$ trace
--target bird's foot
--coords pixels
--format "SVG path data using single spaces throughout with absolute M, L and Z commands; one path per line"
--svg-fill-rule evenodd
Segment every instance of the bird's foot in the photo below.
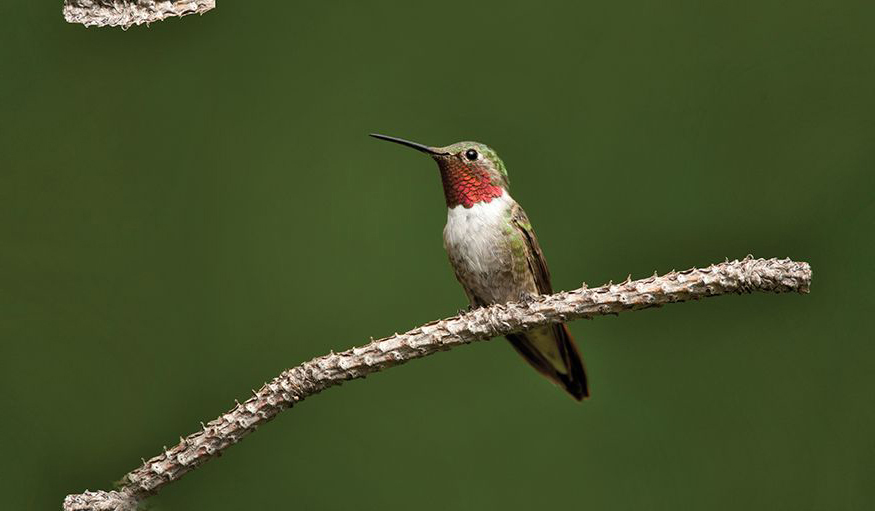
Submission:
M 525 291 L 520 293 L 519 297 L 519 301 L 524 304 L 529 305 L 537 301 L 539 295 Z

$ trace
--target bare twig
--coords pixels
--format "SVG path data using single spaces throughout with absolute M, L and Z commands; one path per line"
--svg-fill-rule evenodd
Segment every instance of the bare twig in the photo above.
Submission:
M 126 29 L 133 25 L 147 24 L 170 17 L 187 15 L 197 13 L 201 14 L 214 8 L 216 4 L 215 0 L 65 0 L 63 11 L 66 21 L 73 23 L 79 23 L 88 26 L 120 26 Z
M 576 290 L 538 297 L 532 301 L 490 306 L 424 325 L 408 332 L 373 341 L 365 346 L 323 356 L 287 370 L 265 385 L 246 401 L 206 424 L 200 430 L 180 440 L 179 444 L 150 459 L 124 477 L 121 489 L 111 492 L 88 492 L 67 497 L 64 504 L 65 510 L 133 510 L 138 502 L 207 461 L 215 457 L 285 409 L 331 386 L 461 345 L 525 330 L 546 324 L 610 314 L 730 293 L 769 292 L 808 292 L 811 275 L 810 265 L 785 259 L 755 259 L 749 256 L 745 260 L 720 263 L 703 269 L 694 269 L 636 280 L 589 289 L 585 287 Z

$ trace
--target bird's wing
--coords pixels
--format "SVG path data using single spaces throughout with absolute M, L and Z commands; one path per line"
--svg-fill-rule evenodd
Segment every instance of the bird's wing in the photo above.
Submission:
M 529 249 L 526 251 L 526 255 L 529 268 L 534 278 L 536 287 L 540 294 L 553 294 L 550 273 L 545 260 L 543 254 L 529 220 L 525 212 L 519 204 L 515 204 L 511 214 L 512 222 L 521 234 Z
M 507 338 L 520 354 L 537 370 L 562 387 L 576 399 L 581 400 L 589 396 L 587 380 L 581 357 L 565 325 L 560 323 L 536 330 L 507 335 Z M 511 213 L 512 223 L 519 232 L 528 247 L 526 254 L 528 266 L 540 294 L 553 294 L 549 270 L 540 247 L 529 220 L 522 208 L 516 203 Z M 548 354 L 558 352 L 561 362 Z

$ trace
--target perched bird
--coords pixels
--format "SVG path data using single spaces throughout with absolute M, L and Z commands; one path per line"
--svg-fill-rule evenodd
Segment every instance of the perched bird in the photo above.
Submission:
M 443 232 L 444 245 L 456 275 L 473 307 L 524 300 L 538 294 L 553 294 L 549 272 L 540 247 L 525 212 L 509 193 L 506 167 L 495 151 L 483 144 L 475 142 L 461 142 L 444 147 L 431 147 L 390 136 L 371 134 L 376 138 L 401 144 L 429 155 L 438 163 L 448 210 L 447 222 Z M 584 367 L 577 349 L 564 324 L 556 324 L 506 336 L 514 348 L 536 369 L 578 400 L 588 397 L 589 393 Z

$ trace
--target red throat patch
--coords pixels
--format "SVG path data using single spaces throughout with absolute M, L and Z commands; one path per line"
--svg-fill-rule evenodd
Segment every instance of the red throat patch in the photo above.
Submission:
M 482 202 L 491 202 L 494 198 L 502 197 L 503 189 L 499 186 L 493 184 L 489 175 L 485 170 L 474 165 L 469 165 L 453 157 L 439 162 L 441 175 L 447 207 L 452 208 L 461 205 L 470 209 L 474 204 Z

